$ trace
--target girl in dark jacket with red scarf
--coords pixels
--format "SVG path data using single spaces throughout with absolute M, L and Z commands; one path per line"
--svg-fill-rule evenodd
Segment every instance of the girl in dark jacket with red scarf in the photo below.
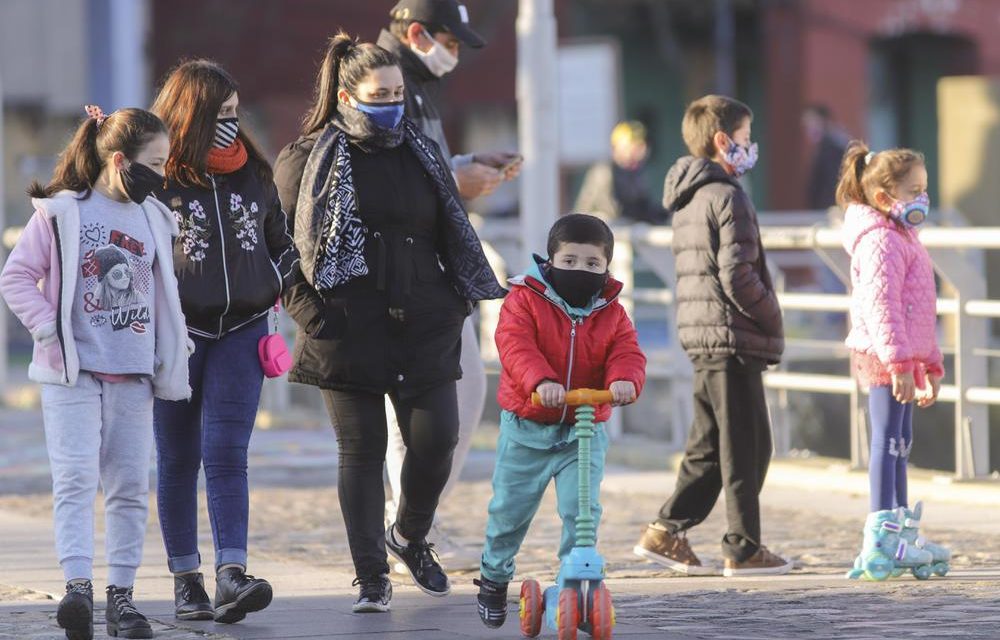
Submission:
M 559 555 L 561 561 L 575 545 L 575 520 L 578 508 L 578 471 L 574 413 L 564 404 L 566 391 L 582 388 L 610 389 L 617 407 L 634 402 L 644 385 L 646 359 L 638 345 L 636 330 L 617 298 L 623 285 L 609 277 L 608 269 L 615 238 L 605 223 L 592 215 L 572 214 L 559 219 L 549 233 L 547 263 L 539 258 L 526 275 L 511 279 L 512 290 L 504 302 L 495 336 L 502 365 L 499 397 L 502 413 L 485 545 L 482 558 L 478 605 L 481 618 L 488 627 L 500 627 L 505 620 L 507 585 L 514 576 L 514 560 L 549 482 L 555 480 L 559 513 L 564 523 Z M 599 489 L 608 442 L 604 426 L 611 413 L 611 405 L 596 406 L 596 433 L 592 442 L 591 509 L 595 522 L 600 521 Z M 531 396 L 536 392 L 541 396 L 542 407 L 532 407 Z
M 267 316 L 290 278 L 298 259 L 266 160 L 239 124 L 237 83 L 221 66 L 205 59 L 184 62 L 169 74 L 152 108 L 169 127 L 172 143 L 164 187 L 153 194 L 173 211 L 181 231 L 174 243 L 174 265 L 188 330 L 196 346 L 189 363 L 192 398 L 190 402 L 156 401 L 154 414 L 158 475 L 159 517 L 171 572 L 175 575 L 175 613 L 179 619 L 213 619 L 233 624 L 270 603 L 273 591 L 267 581 L 246 574 L 249 507 L 247 472 L 247 452 L 262 389 L 263 373 L 258 354 L 258 341 L 268 333 Z M 209 511 L 215 549 L 216 599 L 211 605 L 199 570 L 197 484 L 200 467 L 204 466 Z

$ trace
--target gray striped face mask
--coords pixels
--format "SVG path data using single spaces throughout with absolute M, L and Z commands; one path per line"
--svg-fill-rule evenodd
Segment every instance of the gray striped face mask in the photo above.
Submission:
M 213 147 L 223 149 L 227 148 L 235 142 L 239 129 L 239 121 L 238 117 L 231 117 L 227 118 L 217 118 L 216 129 L 213 143 Z

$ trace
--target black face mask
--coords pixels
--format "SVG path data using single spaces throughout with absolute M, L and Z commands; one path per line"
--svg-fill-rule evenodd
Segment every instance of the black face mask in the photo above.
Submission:
M 164 182 L 164 177 L 157 173 L 149 167 L 137 162 L 133 162 L 127 167 L 119 171 L 125 193 L 135 204 L 141 204 L 151 193 L 155 189 L 162 186 Z
M 608 280 L 609 272 L 597 273 L 581 270 L 560 269 L 549 264 L 546 275 L 558 295 L 572 307 L 583 309 L 589 305 L 594 297 L 602 291 Z

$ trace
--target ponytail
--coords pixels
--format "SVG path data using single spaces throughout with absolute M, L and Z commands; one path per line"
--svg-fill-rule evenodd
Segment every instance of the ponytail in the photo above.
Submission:
M 158 134 L 166 135 L 167 131 L 162 121 L 150 112 L 141 109 L 129 108 L 117 110 L 106 117 L 98 109 L 81 123 L 71 141 L 60 155 L 50 182 L 44 186 L 34 180 L 26 191 L 34 198 L 48 198 L 64 190 L 82 192 L 87 198 L 98 179 L 109 156 L 119 151 L 132 160 L 147 143 Z M 88 106 L 88 114 L 92 113 Z
M 862 185 L 862 179 L 866 166 L 866 159 L 871 151 L 864 142 L 859 140 L 852 140 L 846 150 L 841 164 L 839 181 L 836 190 L 836 203 L 845 209 L 851 203 L 869 204 Z
M 849 143 L 842 161 L 839 181 L 836 191 L 836 202 L 842 207 L 857 203 L 874 207 L 874 195 L 879 190 L 890 192 L 902 181 L 915 165 L 925 165 L 925 159 L 922 153 L 910 149 L 898 148 L 873 153 L 865 143 L 859 140 L 854 140 Z
M 316 79 L 313 104 L 303 120 L 302 133 L 306 135 L 322 129 L 332 118 L 337 109 L 338 93 L 342 87 L 350 93 L 356 93 L 357 87 L 373 69 L 389 66 L 398 66 L 398 60 L 394 54 L 372 43 L 360 43 L 344 31 L 340 31 L 330 39 Z
M 34 180 L 26 190 L 32 198 L 48 198 L 65 189 L 80 192 L 88 192 L 96 182 L 103 168 L 103 162 L 97 151 L 98 119 L 89 117 L 81 123 L 71 141 L 60 156 L 53 173 L 52 180 L 45 186 Z

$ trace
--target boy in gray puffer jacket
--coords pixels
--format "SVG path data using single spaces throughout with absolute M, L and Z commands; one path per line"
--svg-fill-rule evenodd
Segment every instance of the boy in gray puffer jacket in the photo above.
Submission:
M 721 491 L 725 489 L 728 529 L 722 540 L 725 576 L 787 573 L 793 566 L 761 545 L 759 498 L 773 448 L 761 373 L 771 364 L 779 363 L 784 344 L 781 312 L 766 264 L 754 206 L 736 179 L 754 166 L 758 146 L 750 142 L 752 113 L 746 105 L 729 97 L 710 95 L 693 102 L 686 111 L 681 131 L 691 155 L 681 158 L 667 173 L 663 204 L 673 215 L 678 339 L 694 364 L 694 418 L 674 494 L 647 528 L 633 552 L 681 573 L 694 575 L 714 572 L 700 564 L 683 532 L 703 521 L 712 510 Z

